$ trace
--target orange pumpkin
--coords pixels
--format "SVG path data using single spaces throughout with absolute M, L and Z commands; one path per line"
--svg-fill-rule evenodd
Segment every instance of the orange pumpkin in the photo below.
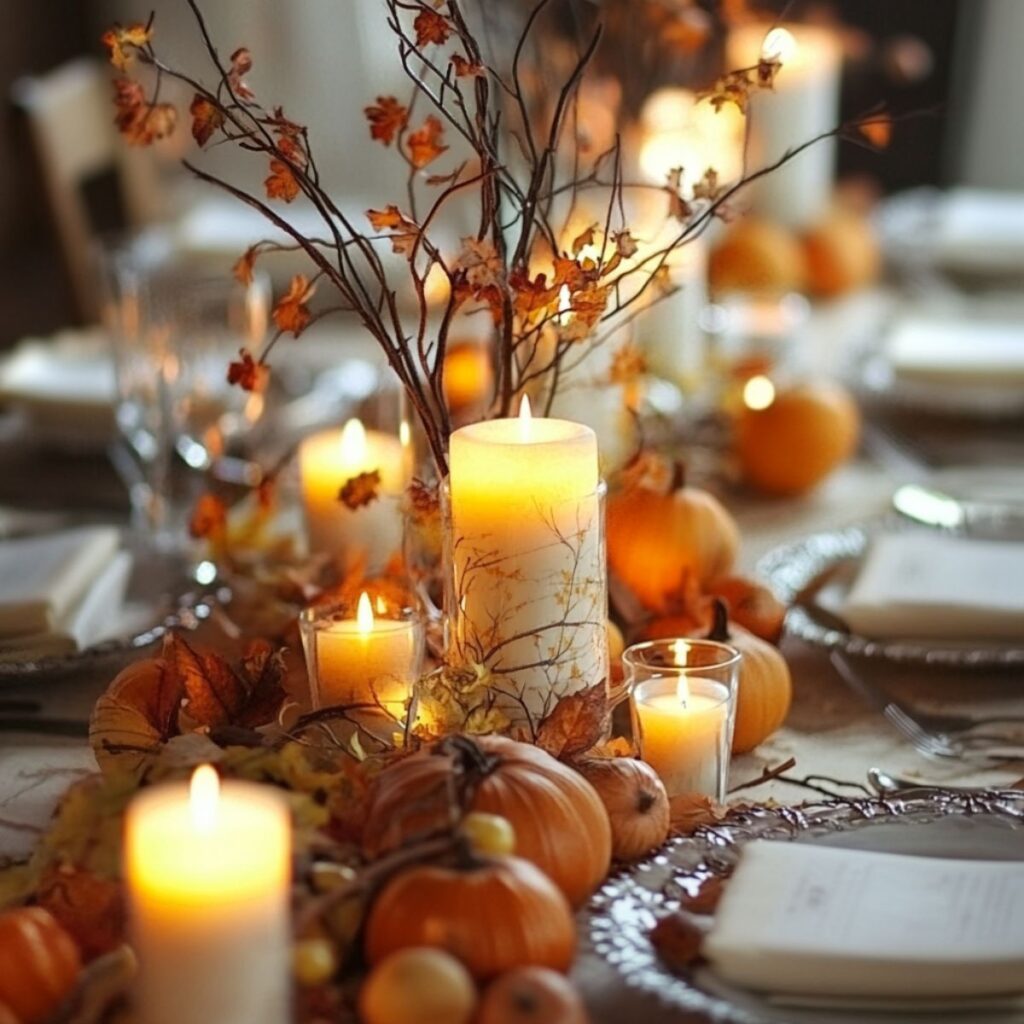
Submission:
M 868 219 L 858 212 L 840 209 L 832 213 L 808 232 L 803 240 L 808 276 L 808 287 L 813 293 L 825 296 L 835 296 L 867 286 L 877 278 L 881 269 L 881 254 L 878 241 Z
M 782 631 L 786 608 L 768 588 L 746 578 L 735 576 L 713 580 L 706 588 L 707 595 L 725 600 L 731 623 L 741 626 L 763 639 L 777 644 Z
M 843 388 L 831 382 L 802 384 L 776 393 L 773 400 L 764 408 L 754 409 L 744 404 L 737 414 L 735 422 L 735 450 L 744 479 L 758 489 L 770 494 L 795 495 L 810 490 L 853 454 L 858 441 L 860 418 L 856 404 Z
M 22 1024 L 39 1024 L 49 1018 L 73 991 L 81 970 L 81 961 L 76 944 L 50 913 L 39 907 L 22 907 L 0 914 L 0 1004 L 9 1009 Z
M 468 1024 L 473 1017 L 477 1002 L 475 985 L 468 971 L 458 960 L 441 950 L 430 948 L 407 948 L 388 956 L 370 972 L 359 994 L 360 1020 L 365 1024 Z
M 577 761 L 575 767 L 592 784 L 605 805 L 612 826 L 612 853 L 616 860 L 631 861 L 639 859 L 662 845 L 668 837 L 670 818 L 669 800 L 664 785 L 651 767 L 644 762 L 633 758 L 602 758 L 592 757 Z
M 706 638 L 728 644 L 742 653 L 732 749 L 733 753 L 744 753 L 753 749 L 782 725 L 790 708 L 792 697 L 791 677 L 786 661 L 775 647 L 740 627 L 729 625 L 725 604 L 719 599 L 715 600 L 715 621 Z
M 547 969 L 538 967 L 525 967 L 508 972 L 493 982 L 486 990 L 480 1004 L 476 1024 L 587 1024 L 588 1017 L 579 994 L 569 981 L 562 975 Z
M 746 217 L 735 222 L 712 252 L 709 261 L 709 276 L 712 289 L 716 294 L 737 291 L 767 295 L 780 295 L 787 292 L 802 290 L 806 274 L 805 254 L 797 236 L 782 225 L 753 217 Z
M 487 980 L 514 968 L 533 964 L 564 972 L 570 967 L 575 947 L 575 929 L 570 905 L 551 880 L 530 862 L 517 857 L 500 857 L 463 870 L 434 866 L 416 867 L 398 874 L 385 886 L 372 905 L 366 926 L 365 953 L 372 966 L 398 950 L 418 946 L 429 946 L 445 950 L 460 960 L 477 980 Z
M 664 613 L 689 582 L 698 584 L 729 572 L 735 560 L 739 544 L 739 532 L 734 519 L 714 496 L 698 488 L 683 487 L 673 493 L 663 494 L 641 487 L 632 487 L 611 496 L 607 505 L 606 535 L 609 566 L 615 575 L 648 610 Z
M 364 851 L 372 858 L 397 847 L 412 836 L 427 834 L 444 827 L 451 819 L 449 791 L 453 780 L 471 792 L 468 809 L 505 817 L 516 834 L 516 854 L 534 863 L 553 880 L 574 906 L 581 905 L 605 878 L 611 860 L 611 829 L 604 806 L 591 785 L 580 775 L 535 746 L 496 736 L 475 738 L 452 737 L 393 764 L 377 776 L 371 796 L 363 838 Z

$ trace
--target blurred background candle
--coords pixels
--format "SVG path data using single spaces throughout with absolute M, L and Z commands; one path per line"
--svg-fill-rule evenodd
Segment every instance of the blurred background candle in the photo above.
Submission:
M 732 31 L 727 42 L 727 69 L 754 67 L 762 56 L 782 62 L 772 89 L 753 91 L 748 108 L 749 130 L 747 156 L 747 174 L 776 162 L 788 151 L 837 126 L 839 118 L 841 51 L 836 34 L 818 26 L 793 25 L 771 28 L 762 23 L 744 25 Z M 797 228 L 817 221 L 828 207 L 832 195 L 836 150 L 834 138 L 813 145 L 779 169 L 752 184 L 746 192 L 754 211 Z
M 334 429 L 318 433 L 305 439 L 300 445 L 299 456 L 304 511 L 310 551 L 332 553 L 346 570 L 362 564 L 369 572 L 378 571 L 402 545 L 401 497 L 409 477 L 409 458 L 399 439 L 378 431 L 367 431 L 359 419 L 350 419 L 341 431 Z M 353 477 L 375 471 L 380 473 L 379 495 L 366 505 L 354 509 L 346 507 L 339 497 L 341 489 Z
M 720 801 L 725 797 L 734 715 L 736 675 L 741 655 L 728 646 L 711 641 L 671 640 L 636 644 L 624 653 L 623 661 L 639 724 L 641 757 L 655 769 L 671 797 L 683 794 L 702 794 Z
M 291 958 L 290 896 L 291 840 L 288 806 L 273 788 L 238 782 L 220 783 L 216 771 L 208 765 L 197 768 L 190 784 L 161 785 L 146 790 L 134 799 L 126 815 L 125 870 L 130 899 L 132 940 L 140 965 L 133 1019 L 145 1024 L 286 1024 L 291 1020 L 290 966 Z
M 377 704 L 395 720 L 401 717 L 413 683 L 419 674 L 423 655 L 423 629 L 411 611 L 393 612 L 378 598 L 376 613 L 369 595 L 364 592 L 360 596 L 354 616 L 345 609 L 310 609 L 300 620 L 314 706 L 325 707 L 362 703 Z
M 603 682 L 607 674 L 607 599 L 597 438 L 590 428 L 567 420 L 531 417 L 525 399 L 519 417 L 481 422 L 454 431 L 450 446 L 449 513 L 450 577 L 446 600 L 449 658 L 458 662 L 487 664 L 509 696 L 501 705 L 512 720 L 522 722 L 525 711 L 537 722 L 562 695 Z

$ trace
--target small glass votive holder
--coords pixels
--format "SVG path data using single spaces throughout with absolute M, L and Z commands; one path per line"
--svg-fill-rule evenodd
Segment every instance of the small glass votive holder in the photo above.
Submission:
M 334 736 L 349 736 L 361 731 L 385 743 L 404 728 L 415 683 L 421 674 L 425 649 L 425 630 L 422 616 L 417 608 L 391 606 L 380 597 L 372 599 L 364 591 L 355 606 L 343 604 L 306 608 L 300 615 L 299 624 L 310 687 L 311 704 L 314 710 L 337 709 L 337 716 L 324 715 Z
M 713 640 L 677 640 L 646 641 L 627 648 L 622 657 L 637 724 L 641 758 L 651 765 L 662 780 L 670 798 L 685 794 L 701 794 L 721 802 L 725 799 L 735 713 L 737 687 L 741 653 L 729 646 Z

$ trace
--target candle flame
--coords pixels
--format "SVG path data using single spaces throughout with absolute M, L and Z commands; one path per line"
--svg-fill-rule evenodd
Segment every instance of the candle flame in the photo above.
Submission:
M 679 639 L 672 644 L 672 651 L 676 666 L 686 666 L 688 662 L 688 656 L 690 648 L 690 644 L 685 640 Z
M 681 677 L 678 682 L 677 687 L 677 697 L 680 703 L 683 707 L 687 706 L 689 699 L 689 686 L 686 677 Z
M 766 409 L 773 404 L 776 396 L 776 390 L 774 385 L 768 377 L 762 375 L 758 375 L 750 378 L 743 387 L 743 402 L 750 410 L 759 411 Z
M 532 413 L 531 406 L 528 395 L 523 394 L 521 401 L 519 412 L 520 436 L 523 441 L 529 441 L 531 436 Z
M 364 591 L 361 595 L 358 604 L 356 618 L 359 631 L 361 635 L 367 635 L 372 632 L 374 624 L 374 616 L 372 606 L 368 594 Z
M 411 443 L 411 429 L 408 421 L 403 419 L 399 425 L 399 441 L 402 447 L 408 449 Z
M 386 615 L 387 611 L 387 606 L 382 596 L 378 595 L 375 600 L 375 610 L 377 615 L 382 616 Z
M 566 326 L 571 318 L 572 303 L 571 296 L 571 292 L 567 284 L 563 284 L 560 289 L 559 293 L 557 321 L 560 326 Z
M 761 58 L 766 61 L 775 62 L 785 64 L 793 59 L 798 49 L 798 44 L 791 32 L 781 27 L 775 27 L 767 33 L 761 47 Z
M 365 428 L 359 418 L 352 418 L 345 423 L 341 435 L 341 454 L 345 465 L 357 465 L 365 458 L 367 445 Z
M 191 776 L 189 798 L 191 816 L 193 825 L 197 832 L 210 833 L 216 824 L 220 785 L 218 774 L 211 765 L 205 764 L 197 767 Z

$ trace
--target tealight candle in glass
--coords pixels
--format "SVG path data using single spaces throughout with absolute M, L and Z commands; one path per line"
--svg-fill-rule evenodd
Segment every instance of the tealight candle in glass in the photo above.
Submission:
M 417 609 L 391 607 L 379 596 L 373 599 L 363 591 L 354 609 L 343 605 L 306 609 L 299 618 L 313 708 L 346 707 L 352 724 L 385 740 L 404 721 L 414 682 L 421 674 L 425 645 L 424 625 Z
M 662 779 L 670 797 L 686 794 L 703 794 L 722 802 L 725 797 L 735 712 L 736 691 L 741 654 L 733 648 L 713 640 L 654 640 L 630 646 L 623 654 L 624 670 L 637 716 L 640 753 Z

